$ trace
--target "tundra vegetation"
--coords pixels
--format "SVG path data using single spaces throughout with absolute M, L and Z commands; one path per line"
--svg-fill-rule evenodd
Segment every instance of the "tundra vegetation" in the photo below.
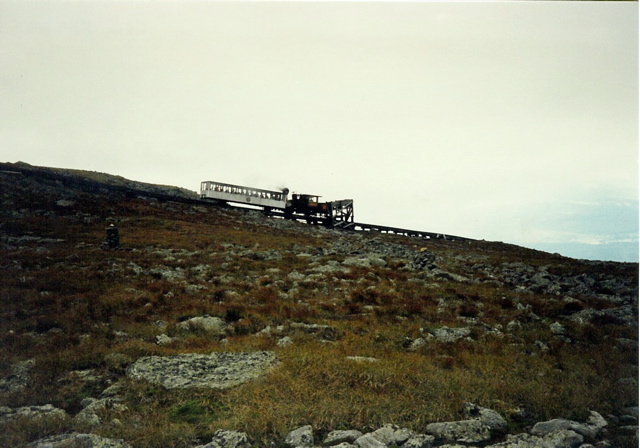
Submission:
M 608 419 L 638 404 L 637 264 L 577 260 L 497 242 L 421 240 L 392 235 L 348 233 L 265 217 L 260 214 L 109 188 L 107 180 L 94 176 L 80 186 L 81 173 L 28 170 L 20 174 L 0 173 L 2 195 L 0 309 L 0 407 L 52 406 L 67 413 L 51 419 L 17 418 L 0 422 L 0 446 L 21 446 L 46 436 L 74 430 L 127 441 L 133 447 L 189 447 L 208 442 L 219 429 L 245 431 L 257 447 L 280 442 L 291 429 L 310 424 L 321 435 L 340 429 L 372 430 L 390 422 L 420 433 L 429 423 L 460 420 L 463 402 L 471 402 L 497 411 L 506 417 L 511 434 L 523 431 L 538 422 L 560 417 L 584 422 L 592 409 Z M 279 362 L 263 375 L 232 388 L 167 388 L 126 374 L 134 362 L 146 356 L 272 351 Z M 97 408 L 94 420 L 78 418 L 91 400 L 117 395 L 117 404 Z M 108 223 L 119 227 L 121 248 L 114 250 L 101 247 Z M 195 325 L 200 317 L 216 318 L 217 328 Z M 617 441 L 614 424 L 608 439 Z

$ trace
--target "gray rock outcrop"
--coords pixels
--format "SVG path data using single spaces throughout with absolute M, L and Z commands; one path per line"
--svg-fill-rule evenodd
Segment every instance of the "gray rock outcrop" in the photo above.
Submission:
M 155 356 L 144 357 L 139 359 L 128 368 L 127 373 L 129 377 L 136 379 L 143 379 L 170 389 L 199 388 L 226 389 L 259 377 L 276 364 L 276 358 L 273 352 L 264 351 L 243 353 L 217 352 L 210 355 L 192 354 L 185 354 L 165 357 Z

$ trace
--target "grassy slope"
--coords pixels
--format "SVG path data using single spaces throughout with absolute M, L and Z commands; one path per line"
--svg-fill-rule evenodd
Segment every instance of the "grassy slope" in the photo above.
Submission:
M 637 402 L 637 386 L 620 385 L 620 378 L 637 377 L 637 349 L 612 349 L 616 338 L 637 339 L 637 330 L 612 321 L 583 326 L 562 320 L 567 305 L 558 298 L 522 292 L 490 282 L 466 283 L 430 279 L 407 268 L 402 261 L 387 258 L 387 266 L 316 275 L 295 281 L 294 271 L 311 275 L 311 269 L 349 256 L 333 249 L 337 243 L 366 248 L 370 239 L 432 251 L 443 269 L 468 272 L 468 265 L 479 263 L 490 266 L 517 261 L 577 274 L 602 269 L 637 278 L 637 265 L 620 264 L 594 265 L 500 243 L 461 243 L 420 241 L 391 236 L 342 234 L 295 224 L 274 227 L 268 219 L 238 211 L 138 198 L 80 193 L 50 181 L 40 184 L 24 177 L 4 175 L 2 187 L 4 201 L 0 333 L 0 376 L 7 377 L 14 362 L 36 358 L 31 386 L 21 392 L 0 394 L 0 405 L 17 406 L 51 403 L 75 415 L 82 407 L 82 398 L 97 397 L 104 388 L 119 381 L 129 413 L 103 415 L 106 424 L 90 431 L 106 436 L 126 439 L 134 446 L 191 446 L 221 428 L 247 431 L 257 443 L 277 439 L 298 426 L 311 423 L 318 432 L 349 428 L 367 430 L 391 422 L 420 431 L 429 422 L 459 419 L 462 402 L 469 401 L 497 410 L 507 416 L 515 431 L 533 422 L 558 417 L 581 419 L 592 409 L 607 414 Z M 228 391 L 168 391 L 123 377 L 127 364 L 143 355 L 274 349 L 283 364 L 267 377 Z M 0 445 L 9 446 L 68 429 L 87 430 L 69 419 L 52 423 L 3 425 Z M 223 317 L 233 329 L 227 344 L 202 334 L 176 335 L 173 325 L 183 319 L 204 314 Z M 407 341 L 424 335 L 424 329 L 466 325 L 459 317 L 476 318 L 471 341 L 430 342 L 418 351 L 407 351 Z M 328 324 L 337 330 L 337 340 L 328 342 L 285 326 L 291 322 Z M 107 221 L 117 221 L 124 250 L 104 251 L 99 248 Z M 498 338 L 484 329 L 518 320 L 520 328 Z M 573 342 L 566 343 L 551 334 L 549 323 L 561 320 Z M 182 338 L 168 346 L 157 346 L 154 336 L 163 333 Z M 593 298 L 580 297 L 580 306 L 600 308 L 610 306 Z M 354 355 L 376 357 L 377 363 L 356 363 L 345 358 Z M 261 329 L 285 325 L 281 334 L 254 335 Z M 262 259 L 247 254 L 258 251 L 280 254 L 280 259 Z M 279 336 L 290 335 L 296 343 L 286 347 L 276 346 Z M 82 382 L 74 372 L 91 369 L 93 380 Z M 75 201 L 73 205 L 55 203 L 62 197 Z M 542 341 L 550 350 L 539 351 L 535 341 Z M 535 320 L 523 308 L 535 311 L 542 320 Z M 63 239 L 56 243 L 36 238 Z M 115 417 L 123 424 L 108 424 Z

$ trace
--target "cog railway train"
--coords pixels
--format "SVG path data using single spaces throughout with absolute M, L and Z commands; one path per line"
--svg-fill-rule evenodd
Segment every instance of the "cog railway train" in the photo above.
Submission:
M 289 189 L 278 191 L 267 190 L 212 181 L 201 181 L 200 199 L 217 202 L 221 204 L 249 206 L 263 210 L 265 214 L 293 220 L 304 221 L 310 224 L 322 225 L 331 228 L 359 231 L 387 233 L 425 239 L 442 239 L 452 241 L 474 241 L 469 238 L 430 232 L 411 230 L 386 226 L 354 222 L 353 199 L 346 199 L 334 201 L 321 202 L 319 195 L 293 193 L 289 199 Z
M 226 203 L 239 204 L 261 208 L 268 215 L 282 216 L 286 219 L 303 220 L 310 224 L 317 224 L 332 228 L 348 228 L 354 225 L 353 206 L 353 200 L 349 199 L 321 203 L 319 195 L 293 193 L 289 199 L 289 190 L 285 188 L 281 191 L 274 191 L 204 180 L 201 184 L 200 195 L 201 199 L 206 199 Z

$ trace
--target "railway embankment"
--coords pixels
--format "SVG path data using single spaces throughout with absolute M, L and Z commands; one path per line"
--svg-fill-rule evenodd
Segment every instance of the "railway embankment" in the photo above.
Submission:
M 625 447 L 638 445 L 638 264 L 578 260 L 498 242 L 429 240 L 366 232 L 348 232 L 266 217 L 260 213 L 203 205 L 193 201 L 110 187 L 105 176 L 99 188 L 81 188 L 81 178 L 66 183 L 65 175 L 50 169 L 47 176 L 1 173 L 0 288 L 3 304 L 0 319 L 0 446 L 162 446 L 243 448 L 247 446 L 340 446 L 344 448 L 422 447 Z M 102 245 L 109 223 L 120 229 L 117 250 Z

